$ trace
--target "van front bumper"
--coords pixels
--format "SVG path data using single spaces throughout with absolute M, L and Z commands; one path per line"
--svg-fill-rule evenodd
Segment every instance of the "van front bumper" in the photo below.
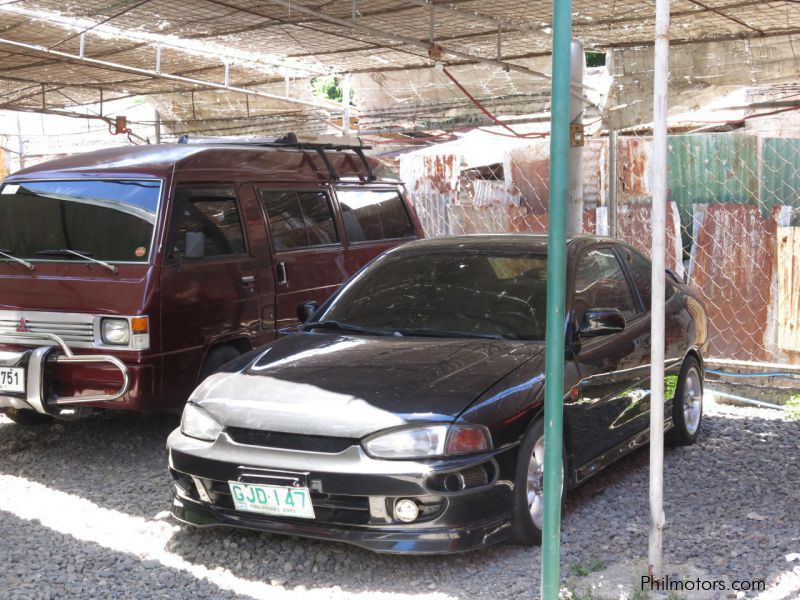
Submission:
M 177 430 L 168 439 L 169 462 L 173 485 L 172 515 L 179 521 L 201 527 L 223 525 L 352 544 L 377 552 L 422 554 L 453 553 L 477 549 L 509 539 L 511 534 L 511 483 L 500 471 L 504 460 L 495 453 L 463 458 L 428 461 L 389 461 L 370 458 L 357 444 L 336 454 L 256 447 L 235 443 L 223 432 L 216 442 L 204 442 L 186 437 Z M 235 510 L 228 482 L 258 483 L 273 475 L 277 478 L 299 478 L 309 490 L 315 514 L 313 519 L 259 514 Z M 440 484 L 448 474 L 457 474 L 483 468 L 488 475 L 484 484 L 453 492 L 442 489 Z M 410 523 L 403 523 L 393 516 L 393 505 L 404 497 L 413 500 L 420 508 L 419 518 Z
M 130 390 L 130 375 L 128 367 L 115 356 L 100 354 L 75 354 L 63 339 L 57 335 L 46 333 L 19 332 L 2 334 L 4 339 L 23 340 L 27 344 L 40 341 L 43 345 L 22 350 L 0 350 L 0 368 L 22 369 L 24 385 L 23 389 L 0 391 L 0 409 L 9 408 L 20 410 L 29 410 L 58 417 L 73 416 L 77 405 L 117 402 Z M 98 367 L 110 368 L 115 374 L 117 381 L 110 389 L 106 388 L 99 393 L 70 393 L 62 395 L 52 375 L 56 369 L 68 367 Z

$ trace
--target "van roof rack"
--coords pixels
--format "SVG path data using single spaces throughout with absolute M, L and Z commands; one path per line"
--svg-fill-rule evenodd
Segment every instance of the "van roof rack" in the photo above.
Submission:
M 240 140 L 225 138 L 200 138 L 192 141 L 187 133 L 179 137 L 178 144 L 213 144 L 262 147 L 281 147 L 315 151 L 321 158 L 332 180 L 336 181 L 341 178 L 331 163 L 325 151 L 336 151 L 351 150 L 356 154 L 366 169 L 367 175 L 367 181 L 374 181 L 376 178 L 364 152 L 365 149 L 371 149 L 371 147 L 360 144 L 340 144 L 329 142 L 313 142 L 299 141 L 295 133 L 291 132 L 286 135 L 274 138 L 270 138 L 247 140 Z

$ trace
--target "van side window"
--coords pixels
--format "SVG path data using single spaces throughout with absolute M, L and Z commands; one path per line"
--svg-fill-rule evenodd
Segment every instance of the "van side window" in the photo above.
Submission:
M 348 237 L 351 242 L 356 242 L 415 237 L 413 225 L 406 210 L 404 201 L 398 192 L 393 190 L 370 190 L 338 189 L 337 194 L 341 208 L 343 220 Z
M 176 190 L 173 207 L 171 257 L 179 254 L 187 258 L 199 259 L 242 254 L 246 252 L 243 231 L 234 188 L 228 185 L 215 186 L 180 185 Z
M 338 243 L 339 239 L 334 222 L 329 199 L 326 193 L 321 191 L 309 191 L 305 192 L 260 190 L 260 197 L 269 221 L 270 231 L 275 251 L 287 250 Z

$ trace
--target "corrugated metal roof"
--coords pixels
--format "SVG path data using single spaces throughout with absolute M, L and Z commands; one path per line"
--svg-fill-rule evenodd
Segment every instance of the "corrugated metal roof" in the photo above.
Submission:
M 549 80 L 523 72 L 549 70 L 551 3 L 531 0 L 498 0 L 489 4 L 477 0 L 435 1 L 433 6 L 422 0 L 332 0 L 325 2 L 266 0 L 256 4 L 242 0 L 132 0 L 128 2 L 19 0 L 0 5 L 0 62 L 0 108 L 45 110 L 98 101 L 102 89 L 105 99 L 140 94 L 154 95 L 174 120 L 214 123 L 219 131 L 248 127 L 264 131 L 272 120 L 281 127 L 312 131 L 326 128 L 331 111 L 289 104 L 269 97 L 201 90 L 227 81 L 229 86 L 280 96 L 285 92 L 285 75 L 292 75 L 289 91 L 291 97 L 310 100 L 309 78 L 321 72 L 351 73 L 362 119 L 372 126 L 425 127 L 425 123 L 461 125 L 483 116 L 453 85 L 437 76 L 427 50 L 433 41 L 444 49 L 444 63 L 496 111 L 517 115 L 547 107 Z M 800 3 L 783 0 L 672 0 L 672 34 L 675 49 L 702 41 L 721 45 L 692 58 L 694 81 L 674 77 L 675 91 L 709 85 L 701 76 L 718 74 L 720 56 L 735 52 L 726 74 L 752 78 L 783 47 L 774 68 L 797 77 L 795 39 L 783 36 L 800 33 Z M 614 75 L 625 84 L 614 88 L 614 103 L 630 114 L 637 102 L 646 107 L 651 88 L 647 81 L 654 24 L 653 3 L 636 0 L 574 0 L 574 36 L 591 48 L 615 48 Z M 198 79 L 199 83 L 164 78 L 165 74 Z M 742 74 L 742 56 L 754 67 Z M 698 56 L 707 56 L 707 66 L 698 68 Z M 503 64 L 481 64 L 500 60 Z

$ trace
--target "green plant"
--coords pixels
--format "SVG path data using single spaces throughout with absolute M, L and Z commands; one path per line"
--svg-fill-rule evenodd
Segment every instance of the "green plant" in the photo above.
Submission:
M 597 556 L 590 557 L 589 567 L 590 571 L 594 572 L 603 570 L 606 566 L 605 562 L 601 558 Z
M 629 600 L 650 600 L 650 595 L 648 591 L 642 589 L 639 583 L 634 584 L 632 593 Z
M 584 577 L 590 573 L 591 573 L 591 570 L 585 566 L 579 563 L 571 563 L 569 566 L 569 573 L 574 576 L 579 577 Z
M 585 53 L 586 63 L 586 67 L 595 67 L 604 66 L 606 63 L 606 52 L 598 52 L 588 51 Z
M 789 419 L 793 420 L 798 421 L 800 420 L 800 395 L 794 395 L 785 403 L 785 407 L 786 413 Z
M 687 598 L 673 591 L 670 591 L 668 595 L 666 600 L 687 600 Z
M 569 573 L 574 576 L 579 577 L 584 577 L 593 572 L 600 571 L 604 569 L 606 565 L 598 556 L 592 556 L 589 560 L 588 564 L 576 563 L 571 563 L 569 566 Z
M 332 75 L 323 75 L 311 79 L 312 94 L 317 97 L 342 103 L 343 94 L 340 78 Z M 351 88 L 350 102 L 352 105 L 354 93 Z

